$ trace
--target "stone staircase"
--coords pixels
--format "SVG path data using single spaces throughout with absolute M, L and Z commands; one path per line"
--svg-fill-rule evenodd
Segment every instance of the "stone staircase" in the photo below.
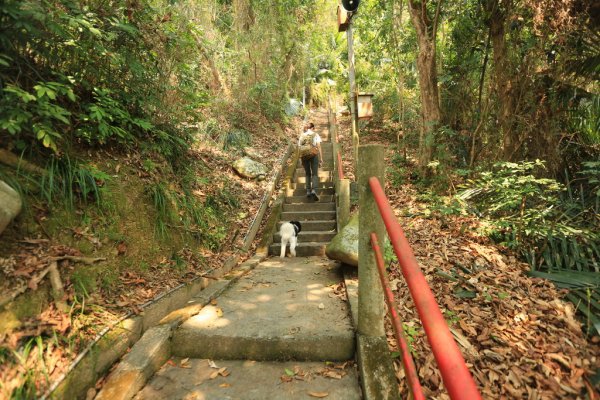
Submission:
M 300 220 L 303 226 L 295 258 L 279 259 L 280 239 L 278 232 L 274 235 L 275 242 L 268 251 L 277 257 L 256 256 L 262 261 L 247 260 L 236 274 L 217 279 L 210 286 L 193 297 L 185 308 L 172 313 L 188 314 L 165 329 L 163 341 L 167 354 L 157 359 L 150 357 L 137 357 L 144 361 L 137 375 L 131 373 L 131 356 L 119 366 L 122 373 L 105 386 L 97 399 L 127 400 L 196 399 L 226 399 L 245 400 L 326 398 L 333 400 L 358 400 L 362 398 L 357 369 L 353 362 L 356 350 L 355 330 L 347 298 L 335 291 L 344 280 L 339 263 L 322 256 L 326 245 L 336 233 L 336 215 L 331 175 L 333 163 L 331 142 L 323 145 L 324 165 L 319 174 L 324 187 L 318 190 L 319 202 L 306 198 L 304 169 L 298 162 L 290 197 L 285 198 L 281 221 Z M 171 321 L 167 315 L 162 321 Z
M 292 195 L 286 197 L 283 206 L 282 214 L 273 238 L 273 243 L 269 248 L 269 254 L 276 256 L 280 255 L 281 241 L 278 228 L 285 222 L 297 219 L 302 225 L 302 230 L 299 235 L 296 251 L 298 257 L 321 256 L 325 255 L 325 247 L 336 234 L 336 221 L 335 192 L 333 180 L 333 158 L 332 143 L 328 141 L 327 134 L 323 135 L 321 130 L 320 134 L 323 140 L 321 144 L 323 156 L 323 164 L 319 169 L 319 187 L 317 191 L 319 201 L 306 197 L 306 178 L 305 171 L 299 159 L 292 184 Z M 290 254 L 288 248 L 286 254 Z

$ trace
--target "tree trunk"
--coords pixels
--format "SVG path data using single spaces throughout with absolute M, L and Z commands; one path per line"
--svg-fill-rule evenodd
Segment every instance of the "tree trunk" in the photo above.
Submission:
M 241 33 L 245 33 L 249 31 L 255 20 L 255 16 L 250 0 L 233 0 L 234 20 L 234 24 L 237 31 Z
M 436 46 L 435 42 L 439 9 L 441 0 L 439 0 L 435 18 L 433 23 L 428 16 L 426 6 L 426 0 L 420 2 L 409 0 L 409 9 L 412 21 L 416 31 L 419 50 L 417 60 L 417 65 L 419 76 L 419 83 L 422 106 L 421 110 L 422 118 L 422 127 L 419 139 L 419 166 L 423 172 L 427 171 L 427 165 L 432 159 L 435 133 L 439 127 L 441 118 L 441 113 L 438 88 L 436 62 Z
M 505 35 L 505 28 L 506 16 L 505 12 L 501 10 L 498 0 L 489 0 L 486 4 L 486 10 L 488 14 L 488 18 L 487 23 L 490 30 L 490 37 L 493 51 L 494 73 L 495 86 L 500 106 L 497 118 L 499 124 L 502 137 L 502 156 L 503 160 L 511 161 L 516 158 L 516 153 L 520 145 L 520 140 L 517 132 L 514 128 L 515 96 L 514 78 L 510 64 L 508 50 Z
M 400 41 L 397 34 L 402 30 L 403 6 L 402 0 L 399 1 L 394 1 L 392 8 L 392 21 L 393 23 L 392 36 L 394 43 L 394 48 L 393 57 L 395 62 L 395 66 L 397 79 L 397 88 L 399 103 L 398 101 L 399 113 L 400 129 L 397 133 L 397 144 L 400 145 L 400 137 L 405 138 L 405 121 L 404 117 L 405 113 L 404 94 L 404 75 L 399 53 L 400 45 Z M 404 154 L 406 154 L 406 147 L 403 145 Z

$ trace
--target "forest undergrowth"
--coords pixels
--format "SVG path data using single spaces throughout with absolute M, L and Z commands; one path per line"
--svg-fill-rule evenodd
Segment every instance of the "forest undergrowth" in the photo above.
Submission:
M 499 242 L 485 229 L 490 222 L 473 214 L 444 212 L 442 197 L 432 186 L 415 182 L 417 164 L 409 158 L 401 164 L 397 161 L 405 156 L 394 132 L 382 128 L 375 123 L 361 130 L 361 144 L 378 143 L 386 146 L 386 193 L 427 280 L 484 398 L 518 398 L 539 399 L 594 398 L 599 382 L 597 372 L 600 365 L 600 339 L 590 320 L 576 310 L 576 306 L 564 298 L 569 289 L 558 288 L 549 280 L 528 276 L 532 268 L 519 251 Z M 389 280 L 407 339 L 427 398 L 444 399 L 448 397 L 406 284 L 392 249 L 388 245 L 386 252 Z M 386 329 L 391 352 L 394 358 L 400 391 L 404 397 L 409 393 L 390 321 L 386 320 Z M 341 117 L 339 121 L 346 176 L 353 176 L 353 170 L 348 118 Z M 402 182 L 398 175 L 399 163 L 402 167 Z
M 98 153 L 77 160 L 78 166 L 95 172 L 94 183 L 97 187 L 98 201 L 83 202 L 78 191 L 71 208 L 65 203 L 64 197 L 56 196 L 53 203 L 46 203 L 43 192 L 24 188 L 26 203 L 24 215 L 3 233 L 0 251 L 2 304 L 0 339 L 0 398 L 32 398 L 43 394 L 97 334 L 126 315 L 142 313 L 142 305 L 169 290 L 220 267 L 235 253 L 244 259 L 249 254 L 240 251 L 243 240 L 258 209 L 271 175 L 264 182 L 240 177 L 230 165 L 246 148 L 272 171 L 287 146 L 285 135 L 291 135 L 291 128 L 275 126 L 266 121 L 260 121 L 261 128 L 241 142 L 230 138 L 229 147 L 220 139 L 200 141 L 185 154 L 186 167 L 183 176 L 158 154 L 132 150 L 125 153 L 116 151 Z M 64 291 L 58 300 L 53 302 L 52 289 L 47 279 L 48 271 L 54 261 L 58 269 Z M 5 179 L 16 176 L 14 170 L 0 166 Z

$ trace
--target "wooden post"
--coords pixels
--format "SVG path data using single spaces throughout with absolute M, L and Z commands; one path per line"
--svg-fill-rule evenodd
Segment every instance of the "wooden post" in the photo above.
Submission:
M 385 336 L 383 320 L 384 316 L 383 290 L 379 281 L 375 257 L 370 242 L 370 233 L 375 232 L 379 240 L 380 249 L 384 247 L 385 227 L 369 186 L 369 177 L 377 177 L 383 186 L 385 173 L 384 154 L 384 146 L 371 144 L 359 146 L 358 151 L 358 168 L 357 172 L 359 197 L 359 264 L 358 268 L 359 282 L 358 317 L 358 333 L 365 336 L 375 337 Z
M 350 86 L 350 105 L 352 120 L 351 128 L 353 149 L 355 177 L 356 176 L 359 140 L 358 117 L 357 96 L 357 92 L 355 78 L 355 65 L 353 45 L 353 21 L 350 19 L 347 31 L 348 53 L 349 69 L 348 73 Z

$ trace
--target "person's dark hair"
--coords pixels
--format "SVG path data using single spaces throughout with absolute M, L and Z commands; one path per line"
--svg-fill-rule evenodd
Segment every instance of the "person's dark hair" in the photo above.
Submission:
M 314 127 L 314 123 L 311 122 L 309 123 L 308 124 L 309 129 L 313 129 Z

